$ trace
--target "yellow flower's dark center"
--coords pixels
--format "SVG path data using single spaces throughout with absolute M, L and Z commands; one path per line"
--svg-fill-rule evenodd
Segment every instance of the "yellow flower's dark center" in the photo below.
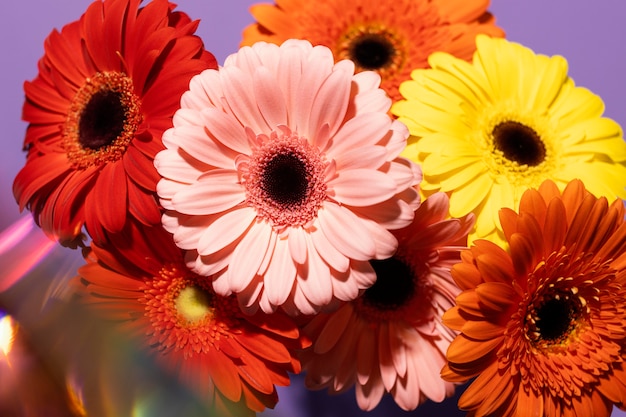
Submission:
M 79 169 L 114 161 L 120 159 L 142 122 L 141 105 L 139 98 L 135 95 L 132 80 L 123 73 L 111 72 L 101 72 L 85 80 L 84 84 L 77 92 L 70 106 L 63 132 L 63 144 L 69 160 Z
M 507 121 L 497 124 L 492 132 L 493 142 L 496 150 L 500 151 L 505 158 L 520 165 L 537 166 L 545 160 L 546 154 L 546 149 L 544 144 L 539 135 L 531 128 L 521 123 L 514 121 Z
M 367 70 L 376 70 L 385 67 L 391 63 L 396 52 L 394 47 L 387 37 L 380 34 L 366 34 L 354 40 L 350 47 L 349 55 L 352 60 L 360 67 Z
M 362 297 L 365 304 L 380 310 L 395 310 L 403 306 L 414 297 L 415 289 L 415 275 L 413 269 L 406 263 L 399 259 L 393 257 L 383 260 L 371 260 L 370 262 L 376 274 L 377 278 L 374 284 L 364 292 Z
M 275 155 L 269 160 L 265 166 L 261 183 L 262 190 L 266 193 L 269 198 L 281 206 L 286 206 L 299 205 L 306 199 L 309 186 L 309 181 L 306 163 L 298 155 L 289 153 L 280 153 Z
M 288 128 L 273 132 L 270 136 L 260 135 L 259 140 L 265 142 L 251 154 L 249 161 L 242 165 L 238 165 L 246 191 L 247 202 L 256 209 L 259 218 L 266 220 L 279 230 L 285 227 L 305 226 L 313 220 L 326 197 L 327 186 L 325 179 L 325 171 L 327 164 L 322 154 L 304 138 L 292 133 Z

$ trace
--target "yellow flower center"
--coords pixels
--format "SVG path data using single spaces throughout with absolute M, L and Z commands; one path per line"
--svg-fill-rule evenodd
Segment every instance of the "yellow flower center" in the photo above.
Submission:
M 140 125 L 142 121 L 141 106 L 139 98 L 135 95 L 132 80 L 123 73 L 113 72 L 101 72 L 86 80 L 82 87 L 77 92 L 70 106 L 63 130 L 63 144 L 70 162 L 79 169 L 114 161 L 121 158 Z
M 213 312 L 211 296 L 200 288 L 193 286 L 188 286 L 183 288 L 175 299 L 175 304 L 177 312 L 189 323 L 195 323 Z

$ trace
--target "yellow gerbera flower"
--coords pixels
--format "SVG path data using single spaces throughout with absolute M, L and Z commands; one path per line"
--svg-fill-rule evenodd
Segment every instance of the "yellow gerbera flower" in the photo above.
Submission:
M 424 177 L 421 187 L 426 196 L 440 190 L 450 194 L 450 215 L 458 217 L 474 211 L 477 221 L 469 239 L 486 238 L 500 244 L 505 244 L 498 220 L 498 211 L 504 207 L 516 209 L 523 192 L 530 187 L 538 187 L 545 179 L 552 179 L 561 189 L 573 178 L 581 179 L 589 191 L 597 197 L 604 196 L 611 200 L 626 197 L 626 144 L 623 139 L 621 127 L 615 121 L 602 117 L 604 105 L 600 97 L 581 87 L 577 87 L 567 73 L 567 62 L 563 57 L 538 55 L 524 46 L 504 40 L 479 35 L 472 64 L 441 52 L 432 54 L 429 59 L 432 69 L 415 69 L 411 75 L 412 79 L 401 84 L 400 92 L 405 99 L 394 104 L 390 111 L 407 125 L 412 135 L 404 155 L 422 164 Z

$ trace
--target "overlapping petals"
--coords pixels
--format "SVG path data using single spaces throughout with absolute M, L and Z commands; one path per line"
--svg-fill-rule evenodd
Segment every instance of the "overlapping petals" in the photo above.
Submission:
M 417 209 L 413 223 L 408 227 L 395 232 L 400 244 L 395 257 L 376 263 L 377 282 L 354 301 L 347 303 L 331 314 L 317 314 L 302 330 L 314 343 L 302 356 L 307 386 L 314 389 L 326 388 L 333 393 L 342 392 L 355 385 L 358 406 L 364 410 L 370 410 L 377 406 L 384 393 L 389 393 L 403 410 L 412 410 L 427 399 L 440 402 L 454 393 L 455 384 L 441 380 L 440 371 L 445 362 L 445 352 L 456 334 L 443 326 L 441 319 L 443 312 L 452 307 L 459 290 L 450 277 L 450 267 L 459 260 L 459 252 L 465 247 L 467 235 L 473 224 L 473 215 L 460 219 L 448 219 L 448 197 L 443 193 L 436 193 L 430 197 Z
M 354 65 L 348 60 L 335 64 L 330 49 L 303 41 L 289 41 L 280 46 L 261 42 L 228 57 L 220 71 L 208 70 L 192 79 L 189 92 L 184 94 L 172 128 L 165 132 L 163 141 L 167 149 L 156 155 L 155 164 L 162 178 L 157 187 L 165 213 L 163 223 L 179 246 L 187 251 L 188 264 L 199 274 L 213 277 L 215 292 L 225 295 L 235 292 L 244 310 L 271 312 L 282 306 L 291 313 L 313 313 L 340 300 L 348 300 L 373 283 L 375 276 L 368 260 L 391 257 L 398 245 L 390 231 L 410 224 L 419 201 L 416 187 L 422 176 L 416 165 L 398 156 L 405 146 L 408 133 L 405 126 L 386 115 L 391 101 L 378 87 L 380 78 L 373 72 L 354 73 Z

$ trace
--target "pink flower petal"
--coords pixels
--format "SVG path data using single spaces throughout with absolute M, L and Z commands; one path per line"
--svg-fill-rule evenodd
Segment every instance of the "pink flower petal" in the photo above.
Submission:
M 358 169 L 363 168 L 378 169 L 387 159 L 387 148 L 380 146 L 359 146 L 348 151 L 335 158 L 337 171 Z
M 315 248 L 324 261 L 329 264 L 330 267 L 339 272 L 345 272 L 348 270 L 350 263 L 348 258 L 331 244 L 321 230 L 317 230 L 311 233 L 312 242 Z
M 322 207 L 318 212 L 319 224 L 324 234 L 330 243 L 342 253 L 346 256 L 358 260 L 368 260 L 372 259 L 376 252 L 376 244 L 358 218 L 349 210 L 332 203 L 325 202 Z
M 341 203 L 352 206 L 367 206 L 379 203 L 392 197 L 396 194 L 397 187 L 395 181 L 390 176 L 378 171 L 370 169 L 354 169 L 356 170 L 339 171 L 337 176 L 327 183 L 331 187 L 335 194 L 334 198 Z
M 397 375 L 393 362 L 391 349 L 389 343 L 390 343 L 389 326 L 387 322 L 381 322 L 378 326 L 378 350 L 379 368 L 384 387 L 387 391 L 391 390 L 396 381 Z
M 330 303 L 333 295 L 330 271 L 328 266 L 319 256 L 307 234 L 307 249 L 308 253 L 307 257 L 308 261 L 305 265 L 298 265 L 298 284 L 302 289 L 303 294 L 313 304 L 317 306 L 324 306 Z
M 216 218 L 210 225 L 206 226 L 196 246 L 199 254 L 203 256 L 210 255 L 222 249 L 242 236 L 254 221 L 257 215 L 256 211 L 250 207 L 245 206 L 233 210 L 222 215 Z
M 193 184 L 179 192 L 171 199 L 174 209 L 182 213 L 192 215 L 203 215 L 219 213 L 229 209 L 244 201 L 245 197 L 245 191 L 242 185 L 237 183 L 219 182 L 202 182 Z
M 263 260 L 268 249 L 268 245 L 271 239 L 272 227 L 262 222 L 253 225 L 237 246 L 233 254 L 231 262 L 228 269 L 229 279 L 232 291 L 238 293 L 244 290 L 249 284 L 256 274 Z
M 260 113 L 254 98 L 251 74 L 246 74 L 239 68 L 231 66 L 220 68 L 221 81 L 223 85 L 224 96 L 233 114 L 242 126 L 251 128 L 257 133 L 269 133 L 272 129 L 268 127 Z
M 331 315 L 315 342 L 313 349 L 316 354 L 323 354 L 328 352 L 336 346 L 345 333 L 352 331 L 346 327 L 351 323 L 353 316 L 353 307 L 349 304 L 347 304 Z
M 348 106 L 350 88 L 353 72 L 348 72 L 344 70 L 335 70 L 330 74 L 319 88 L 314 100 L 309 118 L 310 128 L 324 124 L 328 124 L 330 128 L 330 136 L 334 135 L 341 122 L 344 120 L 346 110 Z
M 384 387 L 381 381 L 380 375 L 376 371 L 365 385 L 356 384 L 356 393 L 357 403 L 360 408 L 365 411 L 370 411 L 379 404 L 385 391 Z
M 296 274 L 296 267 L 293 261 L 288 244 L 288 240 L 279 238 L 276 241 L 272 258 L 265 275 L 264 286 L 264 297 L 266 297 L 271 305 L 276 306 L 282 305 L 287 299 L 292 290 Z
M 389 131 L 391 124 L 391 120 L 387 114 L 374 113 L 359 115 L 343 124 L 332 139 L 326 153 L 329 158 L 339 158 L 342 154 L 350 151 L 357 147 L 366 146 L 370 146 L 378 144 Z
M 272 130 L 279 125 L 287 125 L 288 121 L 286 104 L 281 90 L 279 84 L 274 75 L 270 70 L 264 67 L 260 67 L 254 72 L 253 81 L 254 90 L 253 92 L 256 99 L 258 108 L 266 123 L 268 129 Z
M 247 140 L 245 131 L 234 116 L 214 108 L 207 108 L 202 110 L 203 126 L 207 136 L 210 140 L 219 142 L 237 153 L 248 154 L 252 151 Z
M 307 252 L 306 235 L 309 234 L 300 227 L 294 227 L 289 229 L 288 244 L 289 251 L 293 260 L 294 261 L 299 264 L 304 264 L 307 260 Z
M 365 385 L 369 380 L 372 374 L 373 373 L 378 374 L 378 370 L 376 368 L 378 361 L 378 350 L 376 340 L 376 334 L 374 328 L 365 327 L 360 334 L 359 342 L 357 345 L 356 357 L 357 367 L 357 380 L 360 385 Z
M 334 297 L 342 301 L 351 301 L 357 298 L 359 294 L 359 288 L 356 282 L 352 277 L 350 271 L 342 273 L 337 271 L 331 271 L 332 277 L 333 293 Z

